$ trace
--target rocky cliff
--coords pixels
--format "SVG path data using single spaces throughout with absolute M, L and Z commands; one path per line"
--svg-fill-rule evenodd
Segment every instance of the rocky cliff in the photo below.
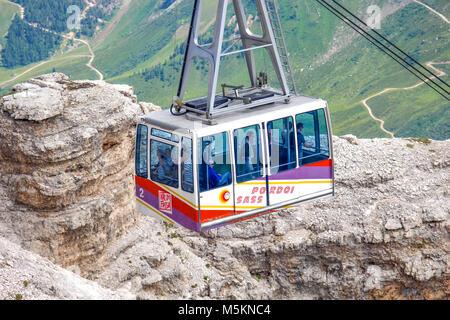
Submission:
M 138 103 L 130 87 L 90 81 L 70 82 L 62 73 L 42 76 L 15 87 L 16 92 L 0 99 L 0 298 L 13 298 L 20 293 L 23 298 L 83 298 L 206 299 L 210 298 L 265 299 L 448 299 L 450 295 L 449 189 L 450 141 L 434 141 L 423 139 L 358 139 L 353 136 L 334 137 L 336 195 L 331 198 L 303 204 L 271 214 L 199 234 L 137 214 L 134 210 L 133 165 L 133 134 L 136 116 L 155 109 L 151 104 Z M 43 269 L 55 274 L 64 274 L 64 286 L 59 280 L 62 276 L 40 276 Z
M 81 268 L 86 276 L 90 267 L 109 243 L 120 237 L 135 224 L 134 197 L 130 191 L 133 187 L 134 131 L 136 118 L 148 108 L 148 104 L 137 104 L 131 87 L 92 81 L 71 82 L 65 75 L 56 73 L 39 77 L 13 87 L 13 93 L 0 99 L 0 209 L 1 233 L 13 239 L 25 248 L 40 254 L 65 267 Z

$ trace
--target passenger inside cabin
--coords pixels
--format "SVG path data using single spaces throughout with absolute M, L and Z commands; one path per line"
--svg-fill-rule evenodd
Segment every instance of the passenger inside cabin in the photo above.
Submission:
M 230 172 L 227 172 L 222 175 L 219 174 L 215 171 L 214 166 L 214 161 L 210 159 L 208 167 L 208 172 L 211 186 L 214 188 L 231 184 L 231 176 Z
M 268 138 L 269 150 L 269 155 L 270 157 L 272 153 L 273 135 L 273 123 L 271 122 L 270 121 L 267 125 Z
M 158 162 L 157 166 L 155 170 L 155 174 L 157 175 L 159 181 L 164 182 L 162 183 L 167 183 L 167 179 L 168 180 L 175 178 L 177 178 L 173 175 L 176 174 L 175 166 L 170 156 L 170 149 L 168 148 L 164 149 L 162 148 L 158 148 L 157 152 Z
M 307 147 L 308 148 L 312 148 L 313 146 L 307 143 L 306 142 L 302 133 L 301 132 L 303 129 L 303 124 L 302 122 L 298 122 L 297 125 L 297 132 L 298 150 L 299 164 L 301 165 L 302 160 L 301 160 L 303 157 L 303 146 Z
M 163 159 L 164 157 L 164 161 L 166 165 L 166 167 L 167 167 L 171 170 L 173 170 L 175 165 L 174 164 L 171 155 L 171 150 L 168 148 L 166 148 L 164 152 Z
M 254 160 L 254 153 L 253 149 L 255 133 L 253 131 L 249 131 L 246 136 L 244 142 L 244 172 L 247 173 L 252 173 L 254 170 L 253 164 L 252 164 Z
M 163 150 L 159 148 L 158 147 L 157 154 L 158 162 L 156 168 L 155 167 L 154 173 L 158 178 L 160 180 L 164 179 L 164 178 L 166 175 L 166 170 L 167 172 L 165 161 L 164 163 Z

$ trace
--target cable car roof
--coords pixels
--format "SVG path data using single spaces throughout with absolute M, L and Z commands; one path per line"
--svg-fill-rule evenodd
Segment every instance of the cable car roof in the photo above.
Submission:
M 173 116 L 168 109 L 162 111 L 150 113 L 140 117 L 138 122 L 152 124 L 160 128 L 181 133 L 190 134 L 195 131 L 198 135 L 211 134 L 212 131 L 217 132 L 228 130 L 228 129 L 244 127 L 251 124 L 281 118 L 290 115 L 326 107 L 327 104 L 325 100 L 304 96 L 296 96 L 291 98 L 290 103 L 277 102 L 270 104 L 260 106 L 250 109 L 238 110 L 234 112 L 223 114 L 214 119 L 214 123 L 210 124 L 203 123 L 201 119 L 194 120 L 185 116 Z

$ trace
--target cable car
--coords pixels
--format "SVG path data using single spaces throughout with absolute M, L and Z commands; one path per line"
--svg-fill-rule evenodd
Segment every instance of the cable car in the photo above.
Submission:
M 222 50 L 227 0 L 219 0 L 215 28 L 215 38 L 210 46 L 199 46 L 198 41 L 199 18 L 202 0 L 195 0 L 194 7 L 178 93 L 170 109 L 145 115 L 139 118 L 136 132 L 135 175 L 137 208 L 138 212 L 178 224 L 188 229 L 199 232 L 255 217 L 302 202 L 334 195 L 334 179 L 331 126 L 327 102 L 323 100 L 295 94 L 295 87 L 274 0 L 255 0 L 263 31 L 261 37 L 250 33 L 241 0 L 233 0 L 236 18 L 240 31 L 241 47 L 233 52 Z M 217 94 L 217 76 L 221 56 L 242 52 L 245 56 L 251 83 L 249 87 L 222 84 L 222 94 Z M 208 96 L 187 101 L 182 101 L 187 79 L 194 58 L 203 58 L 210 62 Z M 257 76 L 253 52 L 257 49 L 267 50 L 282 90 L 268 86 L 266 73 L 262 72 Z M 291 80 L 291 88 L 288 83 L 289 76 Z

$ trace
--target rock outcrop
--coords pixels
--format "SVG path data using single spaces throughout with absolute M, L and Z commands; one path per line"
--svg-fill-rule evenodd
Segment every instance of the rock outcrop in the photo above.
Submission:
M 106 251 L 105 258 L 110 260 L 109 267 L 96 278 L 101 284 L 113 288 L 127 288 L 142 298 L 184 298 L 188 299 L 211 298 L 240 299 L 448 299 L 450 295 L 449 187 L 450 183 L 449 159 L 450 141 L 435 141 L 411 139 L 358 139 L 354 136 L 334 137 L 336 192 L 334 197 L 304 204 L 254 219 L 198 234 L 164 223 L 156 224 L 149 219 L 142 219 L 135 231 L 118 241 Z
M 433 141 L 425 139 L 359 139 L 353 136 L 334 137 L 335 175 L 336 183 L 335 196 L 283 210 L 200 234 L 144 216 L 137 216 L 134 211 L 133 158 L 134 121 L 138 114 L 156 109 L 152 104 L 137 103 L 130 87 L 89 81 L 70 82 L 61 73 L 39 77 L 16 87 L 16 93 L 0 99 L 0 236 L 7 239 L 0 239 L 0 277 L 6 278 L 31 265 L 19 256 L 18 244 L 94 281 L 93 286 L 108 298 L 179 299 L 421 299 L 448 299 L 450 295 L 450 203 L 449 199 L 450 173 L 450 141 Z M 69 296 L 60 292 L 58 298 L 90 298 L 85 295 Z M 51 291 L 45 290 L 29 297 L 51 296 Z M 52 263 L 35 259 L 36 269 Z M 9 281 L 0 289 L 12 292 L 13 282 Z M 9 242 L 17 256 L 6 255 Z M 67 288 L 79 285 L 79 279 L 67 282 Z M 41 281 L 37 272 L 33 281 Z M 25 287 L 22 293 L 25 299 L 28 291 Z
M 136 220 L 132 190 L 134 184 L 133 171 L 134 132 L 137 116 L 152 108 L 149 104 L 138 104 L 130 86 L 113 85 L 100 81 L 69 81 L 66 75 L 55 73 L 36 78 L 15 86 L 13 93 L 0 99 L 0 221 L 3 228 L 0 233 L 16 240 L 24 247 L 44 256 L 65 267 L 72 266 L 81 270 L 81 274 L 88 275 L 91 267 L 108 244 L 121 236 L 135 224 Z
M 54 300 L 81 299 L 86 300 L 135 299 L 136 297 L 127 290 L 115 290 L 105 289 L 95 282 L 83 278 L 61 267 L 54 264 L 47 259 L 36 254 L 25 250 L 18 245 L 0 237 L 0 300 L 32 300 L 36 299 L 43 300 Z

